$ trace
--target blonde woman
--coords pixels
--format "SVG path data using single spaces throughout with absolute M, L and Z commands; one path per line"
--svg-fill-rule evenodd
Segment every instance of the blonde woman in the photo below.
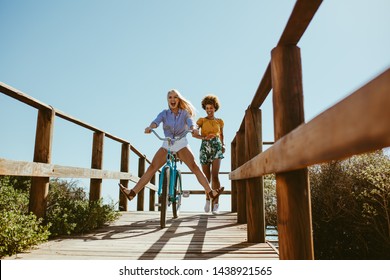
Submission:
M 224 120 L 215 117 L 215 112 L 217 112 L 220 107 L 220 103 L 217 96 L 213 95 L 208 95 L 203 98 L 201 103 L 202 107 L 206 112 L 206 117 L 200 118 L 198 119 L 197 124 L 201 131 L 200 135 L 196 136 L 196 138 L 202 139 L 200 150 L 200 162 L 202 166 L 203 173 L 205 174 L 208 181 L 212 183 L 212 188 L 217 190 L 220 189 L 219 171 L 220 169 L 221 161 L 224 157 L 225 148 L 223 131 L 224 125 Z M 212 200 L 212 210 L 213 214 L 218 214 L 219 204 L 218 198 Z M 206 213 L 210 211 L 210 197 L 206 192 L 206 201 L 204 209 Z
M 145 133 L 151 133 L 151 130 L 158 127 L 162 123 L 165 137 L 175 138 L 184 135 L 188 129 L 193 130 L 192 134 L 194 137 L 200 133 L 198 131 L 194 126 L 193 118 L 195 114 L 195 110 L 192 104 L 187 100 L 177 91 L 177 90 L 173 89 L 167 93 L 168 108 L 159 113 L 149 126 L 145 128 Z M 195 161 L 194 156 L 188 144 L 186 137 L 184 137 L 176 142 L 170 147 L 172 152 L 176 152 L 178 156 L 188 167 L 195 175 L 198 181 L 203 187 L 211 199 L 217 199 L 224 189 L 222 188 L 212 190 L 207 179 L 200 168 Z M 146 171 L 134 187 L 131 191 L 120 184 L 120 192 L 124 193 L 128 200 L 132 200 L 141 189 L 150 181 L 152 177 L 166 162 L 168 147 L 167 141 L 164 141 L 162 147 L 160 147 L 153 158 L 151 163 Z

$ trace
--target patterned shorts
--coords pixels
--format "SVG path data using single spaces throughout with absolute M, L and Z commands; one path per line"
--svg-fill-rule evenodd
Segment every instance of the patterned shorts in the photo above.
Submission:
M 215 159 L 223 159 L 224 157 L 222 151 L 222 144 L 219 138 L 217 137 L 214 138 L 210 140 L 202 140 L 202 143 L 200 149 L 200 163 L 203 165 L 208 165 L 212 163 Z

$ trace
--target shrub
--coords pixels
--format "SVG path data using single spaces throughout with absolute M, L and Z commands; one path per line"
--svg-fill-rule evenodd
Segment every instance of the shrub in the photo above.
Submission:
M 70 182 L 58 180 L 52 180 L 50 184 L 46 217 L 47 222 L 51 223 L 51 230 L 52 236 L 65 235 L 69 235 L 75 233 L 84 233 L 96 228 L 100 227 L 109 222 L 116 220 L 120 214 L 114 210 L 113 202 L 108 205 L 103 205 L 102 200 L 95 202 L 89 202 L 83 189 L 79 187 L 77 187 L 76 182 Z
M 48 228 L 49 230 L 50 225 L 42 225 L 42 219 L 38 219 L 34 214 L 28 212 L 28 191 L 24 188 L 14 189 L 9 183 L 15 183 L 17 179 L 7 176 L 2 176 L 0 179 L 0 255 L 1 257 L 18 253 L 27 250 L 34 246 L 47 240 L 50 234 Z
M 96 202 L 89 203 L 85 193 L 82 188 L 77 187 L 76 182 L 72 182 L 57 180 L 52 180 L 50 183 L 48 199 L 48 207 L 45 220 L 39 219 L 32 213 L 28 213 L 29 191 L 31 184 L 30 179 L 24 177 L 0 176 L 0 256 L 12 255 L 27 250 L 34 246 L 47 240 L 49 236 L 68 235 L 75 233 L 83 233 L 99 227 L 118 218 L 120 214 L 114 210 L 114 204 L 103 205 L 101 200 Z
M 265 210 L 265 214 L 266 226 L 268 226 L 275 227 L 277 230 L 277 213 L 276 192 L 276 184 L 275 175 L 271 174 L 269 175 L 264 176 L 264 190 Z
M 45 226 L 41 225 L 43 219 L 38 219 L 35 215 L 31 213 L 27 215 L 14 211 L 0 211 L 0 256 L 12 255 L 29 249 L 34 246 L 47 240 L 50 234 L 49 230 L 49 225 Z
M 311 189 L 313 230 L 315 257 L 319 259 L 390 259 L 390 222 L 389 218 L 390 208 L 390 159 L 382 151 L 378 152 L 356 156 L 344 161 L 336 161 L 314 166 L 309 168 Z

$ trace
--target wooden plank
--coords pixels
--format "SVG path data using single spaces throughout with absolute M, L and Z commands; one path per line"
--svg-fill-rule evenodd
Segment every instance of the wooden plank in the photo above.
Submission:
M 95 132 L 93 135 L 92 156 L 91 163 L 91 168 L 94 169 L 102 169 L 103 161 L 104 138 L 104 132 Z M 90 185 L 89 200 L 92 201 L 97 201 L 101 198 L 102 186 L 102 179 L 91 178 L 90 181 Z
M 237 222 L 242 224 L 247 223 L 246 200 L 247 202 L 246 195 L 246 182 L 241 180 L 236 182 L 237 190 Z M 245 164 L 245 130 L 241 131 L 241 130 L 236 133 L 236 138 L 235 136 L 236 142 L 236 166 L 241 166 L 244 162 Z
M 128 173 L 130 169 L 130 145 L 126 143 L 123 143 L 121 147 L 121 158 L 120 171 L 123 172 Z M 118 189 L 119 195 L 119 210 L 122 211 L 127 211 L 128 209 L 128 200 L 126 196 Z M 124 187 L 128 188 L 128 180 L 120 180 L 120 182 Z
M 306 124 L 302 124 L 287 135 L 276 141 L 274 145 L 251 160 L 231 172 L 229 176 L 230 180 L 237 180 L 261 176 L 266 174 L 289 171 L 332 160 L 340 160 L 354 155 L 384 148 L 390 146 L 390 100 L 390 69 L 387 70 L 358 90 L 316 117 Z
M 144 198 L 145 194 L 144 189 L 143 187 L 137 194 L 136 198 L 137 200 L 137 210 L 139 211 L 143 211 L 144 209 Z M 140 177 L 140 178 L 144 175 L 145 171 L 145 159 L 143 158 L 139 158 L 138 163 L 138 177 Z
M 309 260 L 314 259 L 313 237 L 312 235 L 311 212 L 310 189 L 307 167 L 290 172 L 276 173 L 277 213 L 277 220 L 279 236 L 280 252 L 280 259 L 287 260 Z M 273 88 L 274 130 L 275 139 L 276 141 L 286 135 L 298 126 L 304 122 L 303 89 L 300 50 L 297 46 L 280 46 L 273 49 L 271 53 L 272 82 Z M 284 157 L 282 157 L 278 160 L 283 161 Z
M 22 161 L 18 161 L 0 158 L 0 175 L 22 176 L 41 177 L 64 178 L 85 178 L 106 179 L 129 180 L 135 183 L 139 182 L 139 178 L 127 172 L 122 172 L 85 168 L 65 166 L 52 164 L 38 163 Z M 157 190 L 156 186 L 151 184 L 145 185 L 150 189 Z
M 250 107 L 255 108 L 260 108 L 263 103 L 267 97 L 272 88 L 271 71 L 270 63 L 269 63 L 263 76 L 258 88 L 252 101 L 250 105 Z
M 52 108 L 48 105 L 36 99 L 29 96 L 21 91 L 18 90 L 8 85 L 1 82 L 0 83 L 0 92 L 1 92 L 8 96 L 17 100 L 33 107 L 39 110 L 40 109 L 46 109 L 51 110 Z
M 285 28 L 278 43 L 278 46 L 287 45 L 297 45 L 318 9 L 322 2 L 322 0 L 309 0 L 311 1 L 303 0 L 298 0 L 295 5 Z
M 34 162 L 45 163 L 50 163 L 51 159 L 52 145 L 53 132 L 54 126 L 54 111 L 50 109 L 43 108 L 38 110 L 38 115 L 37 122 L 35 143 L 34 154 Z M 33 212 L 38 218 L 45 217 L 47 204 L 47 200 L 49 185 L 50 177 L 34 177 L 32 179 L 30 192 L 29 207 L 29 212 Z
M 231 184 L 231 212 L 236 213 L 237 211 L 237 190 L 236 181 L 232 181 Z M 236 147 L 236 143 L 235 138 L 231 143 L 231 170 L 234 170 L 237 166 L 237 161 L 236 156 L 237 158 Z
M 84 259 L 93 260 L 208 260 L 240 259 L 245 260 L 275 260 L 279 259 L 277 250 L 268 243 L 251 243 L 246 241 L 246 226 L 237 224 L 235 214 L 224 212 L 219 215 L 191 212 L 182 213 L 178 219 L 168 219 L 167 228 L 159 229 L 159 212 L 121 212 L 121 218 L 110 225 L 99 229 L 91 233 L 66 237 L 57 238 L 38 246 L 37 248 L 28 252 L 5 258 L 7 260 L 15 259 L 28 260 L 80 260 Z
M 248 242 L 265 242 L 265 220 L 264 191 L 263 178 L 261 177 L 248 179 L 246 181 L 246 197 L 247 229 Z M 262 135 L 261 114 L 261 110 L 257 108 L 247 108 L 245 115 L 245 144 L 246 148 L 245 157 L 245 161 L 250 160 L 262 151 Z

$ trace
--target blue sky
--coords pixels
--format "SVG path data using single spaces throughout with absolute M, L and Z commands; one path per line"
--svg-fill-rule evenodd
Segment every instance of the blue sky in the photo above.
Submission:
M 143 134 L 144 129 L 159 112 L 167 107 L 166 94 L 169 89 L 176 88 L 198 108 L 197 118 L 205 115 L 199 104 L 203 96 L 210 93 L 218 95 L 222 105 L 216 115 L 225 121 L 225 136 L 228 149 L 221 170 L 230 170 L 230 152 L 229 145 L 241 123 L 245 110 L 251 101 L 270 59 L 270 51 L 276 46 L 296 1 L 279 0 L 271 1 L 247 0 L 187 0 L 144 1 L 62 0 L 0 0 L 0 81 L 85 122 L 127 140 L 150 158 L 161 144 L 154 136 Z M 306 122 L 345 97 L 388 68 L 390 64 L 390 16 L 390 0 L 329 0 L 324 1 L 298 45 L 301 49 L 305 113 Z M 31 161 L 33 157 L 36 111 L 0 93 L 0 158 Z M 52 163 L 85 167 L 90 167 L 92 133 L 56 117 L 55 125 Z M 119 170 L 120 145 L 106 138 L 103 169 Z M 273 141 L 271 94 L 263 108 L 264 141 Z M 118 194 L 116 182 L 109 180 L 103 183 L 103 195 L 116 201 Z M 203 210 L 203 198 L 189 198 L 183 208 L 190 211 Z M 188 174 L 184 179 L 189 189 L 202 189 Z M 190 138 L 190 144 L 197 159 L 200 141 Z M 221 210 L 229 210 L 229 197 L 224 197 L 221 203 Z M 134 156 L 131 163 L 131 172 L 137 173 Z M 227 177 L 221 176 L 223 183 L 229 188 Z M 81 185 L 88 186 L 88 182 L 81 181 Z

